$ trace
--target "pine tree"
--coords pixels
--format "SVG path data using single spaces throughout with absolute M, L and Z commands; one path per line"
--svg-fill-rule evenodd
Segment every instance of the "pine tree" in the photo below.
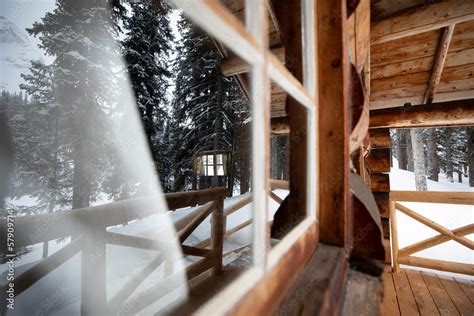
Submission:
M 179 21 L 179 29 L 181 33 L 181 39 L 177 46 L 177 58 L 174 64 L 176 75 L 175 99 L 173 103 L 173 110 L 176 118 L 175 133 L 177 138 L 175 176 L 175 190 L 182 190 L 185 186 L 190 184 L 192 176 L 192 159 L 198 153 L 204 150 L 227 150 L 233 152 L 235 127 L 240 125 L 243 121 L 248 120 L 248 105 L 239 87 L 234 79 L 224 77 L 220 70 L 220 55 L 211 39 L 200 30 L 190 24 L 185 18 L 181 17 Z M 234 166 L 233 170 L 239 169 Z
M 169 153 L 166 141 L 167 123 L 170 119 L 166 106 L 167 100 L 166 94 L 168 87 L 168 82 L 171 76 L 168 62 L 171 50 L 171 44 L 173 37 L 168 16 L 170 9 L 168 5 L 161 1 L 145 1 L 132 3 L 131 8 L 131 15 L 125 19 L 125 27 L 127 31 L 127 35 L 122 44 L 130 78 L 132 83 L 136 98 L 137 106 L 139 110 L 157 171 L 160 176 L 162 185 L 166 190 L 169 186 L 167 165 Z
M 115 82 L 117 66 L 112 63 L 117 52 L 114 42 L 118 29 L 111 19 L 118 11 L 110 9 L 108 1 L 94 0 L 77 1 L 71 0 L 57 0 L 55 9 L 45 15 L 40 22 L 36 22 L 31 29 L 26 30 L 31 34 L 38 37 L 41 42 L 40 47 L 55 60 L 52 65 L 56 99 L 65 123 L 61 133 L 69 137 L 67 145 L 73 161 L 72 180 L 72 208 L 88 207 L 100 194 L 103 179 L 108 173 L 111 164 L 109 158 L 113 156 L 106 136 L 96 137 L 100 135 L 107 135 L 108 131 L 107 124 L 110 112 L 117 104 L 109 104 L 110 95 L 116 93 Z

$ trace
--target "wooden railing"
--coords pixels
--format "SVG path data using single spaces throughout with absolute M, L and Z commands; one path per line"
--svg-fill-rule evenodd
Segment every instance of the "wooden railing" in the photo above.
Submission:
M 472 251 L 474 248 L 474 242 L 463 236 L 474 233 L 474 224 L 471 223 L 462 227 L 451 230 L 419 214 L 407 207 L 397 202 L 405 202 L 439 203 L 450 204 L 474 205 L 474 192 L 445 192 L 413 191 L 392 191 L 390 194 L 390 221 L 392 244 L 392 259 L 394 272 L 398 272 L 400 264 L 463 274 L 474 275 L 474 265 L 456 262 L 441 260 L 437 260 L 412 256 L 415 253 L 435 246 L 448 241 L 453 240 L 468 248 Z M 398 243 L 398 231 L 396 211 L 397 210 L 430 228 L 438 232 L 439 234 L 400 249 Z
M 252 224 L 252 218 L 245 221 L 228 230 L 227 229 L 227 217 L 238 211 L 247 205 L 251 203 L 253 198 L 251 193 L 247 193 L 241 200 L 225 208 L 223 213 L 224 219 L 224 229 L 225 227 L 224 239 L 225 239 Z M 278 195 L 273 192 L 273 189 L 278 189 L 289 190 L 289 181 L 284 180 L 270 179 L 269 181 L 270 189 L 268 193 L 269 197 L 279 204 L 281 204 L 283 201 Z M 199 248 L 207 247 L 210 244 L 211 240 L 210 238 L 202 241 L 195 246 Z M 235 249 L 224 254 L 225 257 L 230 254 L 238 251 L 246 247 L 246 246 Z
M 168 241 L 133 236 L 107 231 L 107 227 L 128 223 L 132 220 L 140 219 L 156 214 L 157 197 L 146 197 L 81 209 L 15 218 L 15 248 L 19 249 L 34 244 L 72 236 L 70 243 L 16 277 L 15 282 L 15 295 L 18 296 L 46 275 L 81 251 L 81 314 L 116 312 L 127 309 L 127 313 L 134 314 L 145 308 L 170 291 L 171 278 L 177 278 L 173 274 L 146 291 L 131 298 L 132 293 L 141 285 L 143 281 L 166 260 L 161 252 Z M 222 271 L 223 242 L 224 234 L 223 202 L 228 193 L 224 187 L 204 190 L 170 194 L 165 195 L 170 210 L 192 206 L 201 205 L 175 224 L 179 240 L 182 244 L 207 216 L 212 214 L 211 223 L 210 249 L 193 246 L 181 245 L 184 255 L 203 257 L 186 268 L 187 278 L 191 279 L 211 268 L 216 275 Z M 113 297 L 107 300 L 106 287 L 106 244 L 117 245 L 157 251 L 159 252 L 151 259 L 122 286 Z M 7 254 L 6 243 L 1 243 L 0 251 Z M 0 289 L 1 293 L 6 293 L 6 285 Z M 39 233 L 34 233 L 38 227 L 43 228 Z M 4 220 L 0 227 L 7 227 Z

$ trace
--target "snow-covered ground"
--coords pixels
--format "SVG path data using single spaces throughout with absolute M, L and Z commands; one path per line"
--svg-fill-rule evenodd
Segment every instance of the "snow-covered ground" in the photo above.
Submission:
M 422 215 L 452 230 L 474 222 L 474 207 L 467 205 L 437 204 L 431 203 L 413 203 L 403 202 L 402 204 Z M 412 255 L 420 257 L 458 262 L 470 264 L 474 264 L 474 252 L 454 241 L 450 241 L 417 253 Z M 422 240 L 439 234 L 439 233 L 409 217 L 401 212 L 397 212 L 399 249 Z M 454 183 L 450 182 L 443 173 L 439 173 L 439 182 L 428 180 L 428 191 L 474 192 L 474 188 L 468 186 L 468 178 L 463 177 L 463 183 L 458 183 L 456 175 Z M 390 182 L 391 190 L 415 190 L 415 186 L 414 173 L 409 171 L 401 170 L 396 167 L 397 163 L 395 159 L 394 166 L 390 173 Z M 471 240 L 474 240 L 474 234 L 464 236 Z M 464 275 L 455 275 L 460 277 L 474 279 L 473 277 L 468 277 Z M 439 274 L 443 274 L 443 272 L 435 271 Z M 455 274 L 445 273 L 451 275 Z
M 78 254 L 39 281 L 15 298 L 15 311 L 8 315 L 80 315 L 80 255 Z M 112 245 L 107 245 L 106 251 L 107 259 L 107 288 L 108 298 L 112 297 L 117 290 L 123 286 L 133 273 L 141 268 L 156 255 L 157 252 Z M 157 224 L 163 222 L 168 215 L 174 223 L 192 211 L 196 208 L 187 208 L 164 214 L 156 215 L 118 227 L 112 227 L 107 230 L 127 235 L 146 237 L 156 236 Z M 16 261 L 15 273 L 17 277 L 23 272 L 41 260 L 43 244 L 37 244 L 30 247 L 30 251 Z M 224 242 L 224 253 L 251 243 L 251 224 L 231 236 Z M 228 230 L 242 223 L 251 217 L 251 203 L 227 217 L 227 226 Z M 210 237 L 210 218 L 207 218 L 184 243 L 192 245 Z M 163 265 L 149 276 L 142 286 L 137 289 L 135 294 L 145 290 L 163 277 L 164 269 Z M 71 242 L 70 238 L 59 241 L 50 241 L 49 246 L 49 256 Z M 232 206 L 248 195 L 245 194 L 226 199 L 224 203 L 225 208 Z M 0 269 L 0 287 L 6 284 L 7 264 L 1 264 Z M 237 258 L 246 261 L 251 259 L 246 256 L 239 257 L 239 253 L 233 253 L 225 258 L 224 263 L 229 264 Z M 277 203 L 269 198 L 269 219 L 271 220 L 278 207 Z M 35 204 L 29 197 L 14 201 L 21 205 Z M 159 303 L 144 310 L 143 315 L 157 310 Z M 275 193 L 282 198 L 286 197 L 288 191 L 276 189 Z M 187 265 L 194 261 L 194 258 L 188 257 L 180 262 Z M 242 262 L 246 267 L 250 262 Z

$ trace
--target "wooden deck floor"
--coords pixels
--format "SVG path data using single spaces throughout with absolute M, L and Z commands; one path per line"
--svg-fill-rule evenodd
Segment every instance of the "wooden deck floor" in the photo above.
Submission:
M 403 269 L 398 273 L 384 272 L 383 276 L 384 286 L 384 295 L 382 303 L 382 314 L 387 316 L 396 315 L 463 315 L 474 316 L 474 282 L 466 280 L 412 270 Z

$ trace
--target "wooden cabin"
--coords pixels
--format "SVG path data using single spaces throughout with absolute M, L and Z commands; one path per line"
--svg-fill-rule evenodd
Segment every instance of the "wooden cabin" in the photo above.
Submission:
M 212 214 L 212 235 L 199 245 L 182 246 L 183 254 L 203 257 L 187 268 L 191 297 L 170 314 L 227 315 L 474 315 L 474 281 L 411 270 L 410 266 L 474 276 L 474 261 L 469 264 L 417 257 L 416 252 L 450 240 L 460 243 L 472 251 L 474 244 L 466 235 L 474 233 L 474 223 L 453 230 L 420 215 L 399 202 L 421 202 L 474 205 L 474 192 L 406 192 L 390 190 L 390 129 L 397 128 L 474 125 L 474 2 L 469 0 L 433 1 L 409 0 L 338 0 L 214 0 L 172 1 L 186 16 L 211 36 L 222 57 L 221 70 L 225 76 L 234 76 L 252 104 L 252 193 L 226 209 L 223 205 L 227 190 L 218 188 L 166 195 L 170 210 L 197 204 L 201 205 L 192 217 L 176 226 L 180 241 L 184 241 L 204 218 Z M 252 226 L 251 267 L 237 271 L 223 266 L 223 240 L 248 225 Z M 138 284 L 131 282 L 107 302 L 104 288 L 87 289 L 89 278 L 98 278 L 106 267 L 96 263 L 92 269 L 85 258 L 83 266 L 83 301 L 109 309 L 126 301 Z M 439 235 L 402 249 L 398 247 L 397 210 L 437 231 Z M 272 135 L 289 135 L 289 181 L 269 179 L 270 139 Z M 226 218 L 250 202 L 253 210 L 252 218 L 232 228 L 226 227 Z M 279 223 L 268 219 L 268 196 L 281 205 Z M 113 243 L 145 248 L 146 241 L 116 236 Z M 278 242 L 270 242 L 270 233 L 275 226 L 291 222 Z M 18 292 L 32 285 L 39 277 L 33 273 L 19 279 Z M 53 254 L 60 263 L 84 246 L 77 244 L 68 254 Z M 272 189 L 287 189 L 291 192 L 284 202 Z M 115 212 L 123 212 L 122 223 L 133 218 L 123 206 Z M 56 266 L 50 258 L 45 268 L 52 270 Z M 112 211 L 106 207 L 96 207 L 103 214 Z M 147 216 L 146 211 L 135 213 L 136 218 Z M 143 279 L 144 269 L 137 279 Z

